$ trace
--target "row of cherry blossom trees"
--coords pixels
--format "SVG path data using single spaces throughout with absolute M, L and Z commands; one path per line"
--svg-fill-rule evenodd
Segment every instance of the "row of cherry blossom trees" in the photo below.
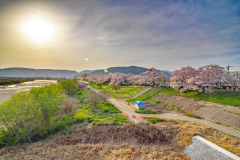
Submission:
M 98 83 L 109 83 L 109 85 L 119 85 L 124 84 L 143 85 L 149 85 L 151 86 L 158 85 L 161 81 L 169 79 L 168 78 L 168 76 L 164 73 L 157 70 L 154 68 L 152 68 L 148 71 L 144 72 L 139 75 L 131 74 L 132 73 L 127 74 L 119 73 L 118 72 L 111 74 L 106 75 L 102 75 L 98 74 L 99 75 L 93 75 L 83 76 L 82 79 L 93 82 Z
M 185 92 L 189 90 L 192 91 L 206 92 L 211 93 L 213 88 L 219 88 L 219 89 L 223 88 L 224 84 L 228 85 L 230 84 L 234 86 L 240 82 L 240 81 L 239 77 L 235 77 L 230 74 L 226 71 L 225 71 L 223 67 L 216 65 L 211 64 L 211 65 L 202 66 L 197 69 L 193 68 L 189 66 L 185 67 L 183 67 L 179 70 L 175 70 L 173 73 L 173 77 L 170 78 L 171 83 L 171 87 L 176 89 L 180 89 L 180 92 Z

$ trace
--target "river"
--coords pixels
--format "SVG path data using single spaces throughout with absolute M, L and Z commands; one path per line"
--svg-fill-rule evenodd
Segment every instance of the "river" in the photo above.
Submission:
M 52 83 L 56 84 L 58 82 L 55 80 L 33 80 L 35 81 L 30 81 L 19 84 L 3 86 L 0 86 L 0 103 L 4 101 L 9 99 L 12 95 L 22 91 L 28 91 L 33 87 L 40 87 L 46 84 L 48 84 Z

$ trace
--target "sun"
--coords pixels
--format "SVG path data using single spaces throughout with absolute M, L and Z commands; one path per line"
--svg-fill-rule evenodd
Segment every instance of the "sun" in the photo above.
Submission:
M 39 18 L 34 18 L 36 19 L 31 19 L 27 21 L 22 24 L 22 30 L 25 35 L 31 40 L 37 43 L 43 43 L 50 40 L 54 38 L 56 33 L 54 26 L 50 23 L 43 19 Z

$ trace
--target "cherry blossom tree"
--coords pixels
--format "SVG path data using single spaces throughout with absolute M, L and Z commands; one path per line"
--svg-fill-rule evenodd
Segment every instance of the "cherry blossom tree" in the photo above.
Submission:
M 130 74 L 132 73 L 127 74 L 119 73 L 117 72 L 113 74 L 105 75 L 89 75 L 84 77 L 85 79 L 85 80 L 97 83 L 109 83 L 109 85 L 120 85 L 125 84 L 144 85 L 154 85 L 158 84 L 161 80 L 166 79 L 168 79 L 167 75 L 165 73 L 158 71 L 154 68 L 149 69 L 151 70 L 141 73 L 143 74 L 138 75 Z
M 144 72 L 140 74 L 141 78 L 142 79 L 146 82 L 144 83 L 147 84 L 151 86 L 153 86 L 168 78 L 166 74 L 155 69 L 156 68 L 152 68 L 148 71 Z M 140 82 L 142 83 L 142 80 L 139 81 Z
M 196 69 L 189 66 L 185 67 L 182 67 L 181 70 L 175 70 L 173 73 L 173 77 L 170 78 L 171 84 L 170 82 L 171 87 L 178 89 L 181 88 L 185 88 L 187 85 L 187 81 L 188 79 L 196 76 Z
M 233 77 L 226 72 L 222 66 L 216 65 L 210 64 L 212 65 L 208 65 L 200 67 L 196 70 L 193 68 L 188 66 L 184 67 L 180 70 L 178 70 L 174 71 L 173 76 L 171 79 L 171 86 L 174 88 L 181 88 L 180 92 L 185 92 L 189 90 L 193 91 L 197 90 L 200 92 L 204 92 L 211 93 L 213 88 L 222 88 L 225 83 L 229 84 L 233 82 Z

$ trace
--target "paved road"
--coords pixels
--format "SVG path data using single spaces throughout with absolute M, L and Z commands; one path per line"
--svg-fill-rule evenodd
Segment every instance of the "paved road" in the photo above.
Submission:
M 179 114 L 164 113 L 166 114 L 162 114 L 158 115 L 159 118 L 174 119 L 176 120 L 191 121 L 200 123 L 209 127 L 211 127 L 218 130 L 223 132 L 240 138 L 240 131 L 238 131 L 228 127 L 214 123 L 203 119 L 198 119 L 185 116 L 183 116 Z
M 211 127 L 218 130 L 223 132 L 240 138 L 240 131 L 235 130 L 225 126 L 211 122 L 207 120 L 194 118 L 189 117 L 181 115 L 182 114 L 167 113 L 163 113 L 165 114 L 153 115 L 147 115 L 150 117 L 155 117 L 168 119 L 179 120 L 196 122 L 200 123 L 209 127 Z M 127 117 L 131 122 L 135 123 L 146 122 L 142 117 L 143 117 L 143 114 L 139 114 L 134 112 L 136 110 L 131 104 L 129 105 L 123 100 L 118 100 L 111 98 L 107 99 L 113 104 L 120 110 L 125 113 Z M 91 89 L 93 90 L 98 93 L 99 93 L 99 91 L 95 89 Z M 136 116 L 136 118 L 132 118 L 132 114 Z

